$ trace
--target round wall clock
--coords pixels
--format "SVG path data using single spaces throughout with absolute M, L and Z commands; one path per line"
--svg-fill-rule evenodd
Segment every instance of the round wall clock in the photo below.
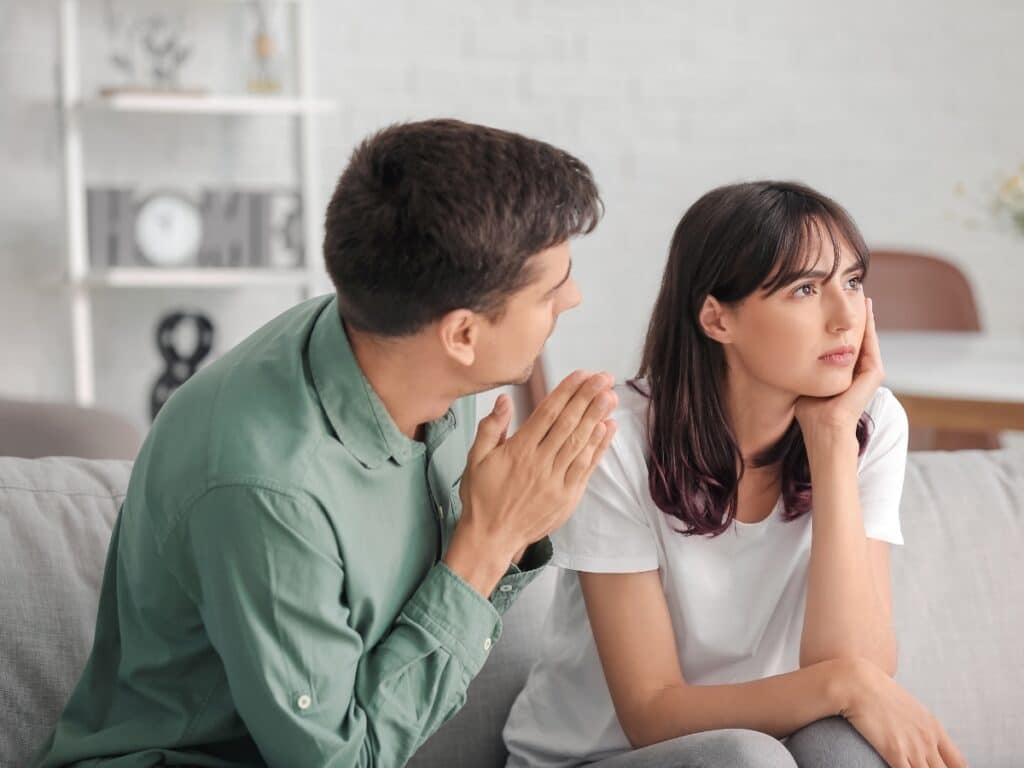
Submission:
M 184 195 L 172 192 L 157 192 L 145 198 L 138 207 L 135 218 L 134 229 L 136 244 L 143 258 L 154 266 L 168 267 L 194 263 L 201 243 L 202 235 L 202 218 L 198 207 Z

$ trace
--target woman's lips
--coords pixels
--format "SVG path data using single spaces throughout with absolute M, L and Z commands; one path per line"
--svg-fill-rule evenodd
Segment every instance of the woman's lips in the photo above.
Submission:
M 819 361 L 829 365 L 842 366 L 847 366 L 852 364 L 856 358 L 855 352 L 852 347 L 848 347 L 834 350 L 819 357 Z

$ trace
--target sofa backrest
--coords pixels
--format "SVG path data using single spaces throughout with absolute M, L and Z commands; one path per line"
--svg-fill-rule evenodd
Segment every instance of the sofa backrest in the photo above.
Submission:
M 907 545 L 893 549 L 893 576 L 896 625 L 901 648 L 898 678 L 933 710 L 975 767 L 1016 765 L 1024 753 L 1024 730 L 1015 722 L 1024 705 L 1024 607 L 1024 566 L 1018 550 L 1024 545 L 1024 455 L 1004 451 L 910 454 L 901 518 Z M 0 729 L 0 766 L 22 766 L 49 731 L 80 672 L 91 645 L 99 586 L 110 531 L 128 481 L 129 463 L 72 459 L 0 459 Z M 505 755 L 499 734 L 510 706 L 534 660 L 553 581 L 550 571 L 527 588 L 507 614 L 502 638 L 480 676 L 472 683 L 465 708 L 429 740 L 410 765 L 414 768 L 502 767 Z
M 910 454 L 901 511 L 905 547 L 893 547 L 892 568 L 895 628 L 900 647 L 897 679 L 930 708 L 960 747 L 971 766 L 1024 766 L 1024 734 L 1019 713 L 1024 709 L 1024 461 L 1024 453 L 1004 451 L 961 451 Z
M 120 415 L 102 408 L 78 406 L 68 403 L 0 399 L 0 456 L 31 458 L 54 456 L 74 456 L 84 458 L 134 460 L 142 443 L 142 436 L 138 428 Z
M 0 458 L 0 677 L 0 766 L 24 766 L 52 728 L 91 649 L 103 567 L 113 523 L 127 485 L 131 464 L 126 461 L 106 461 L 71 458 Z

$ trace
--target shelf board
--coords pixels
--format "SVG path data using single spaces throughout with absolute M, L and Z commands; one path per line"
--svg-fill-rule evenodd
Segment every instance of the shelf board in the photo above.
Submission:
M 304 268 L 283 269 L 267 268 L 195 268 L 117 267 L 105 269 L 93 269 L 79 281 L 83 284 L 92 287 L 185 287 L 206 288 L 256 286 L 304 285 L 311 278 Z
M 210 4 L 222 3 L 229 4 L 251 4 L 254 0 L 177 0 L 181 3 L 186 4 L 190 3 L 195 4 L 203 3 Z M 310 0 L 271 0 L 271 4 L 292 5 L 301 5 L 309 3 Z
M 133 92 L 125 92 L 106 96 L 101 96 L 81 102 L 81 106 L 88 111 L 109 112 L 261 115 L 291 115 L 324 113 L 336 110 L 338 105 L 328 100 L 304 99 L 276 96 L 205 94 L 198 95 Z

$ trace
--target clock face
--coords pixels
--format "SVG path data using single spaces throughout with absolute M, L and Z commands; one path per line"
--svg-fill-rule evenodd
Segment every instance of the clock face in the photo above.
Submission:
M 177 266 L 194 262 L 201 242 L 202 232 L 202 220 L 198 208 L 185 197 L 174 193 L 160 192 L 147 197 L 140 205 L 135 218 L 135 238 L 137 246 L 145 259 L 156 266 Z

